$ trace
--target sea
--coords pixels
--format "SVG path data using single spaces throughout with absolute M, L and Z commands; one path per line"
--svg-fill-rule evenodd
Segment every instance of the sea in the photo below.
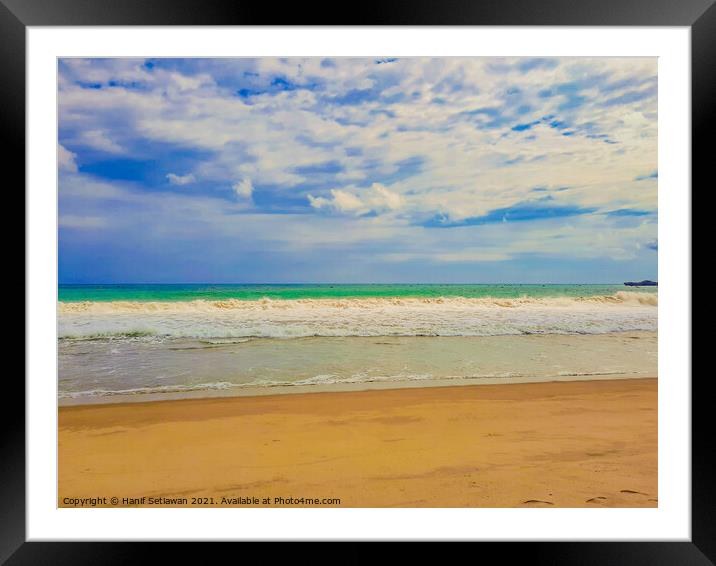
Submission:
M 273 285 L 146 284 L 142 285 L 60 285 L 58 291 L 58 397 L 61 404 L 156 400 L 166 398 L 258 394 L 325 390 L 483 383 L 657 376 L 658 287 L 627 288 L 622 284 L 469 284 L 461 285 L 315 284 Z

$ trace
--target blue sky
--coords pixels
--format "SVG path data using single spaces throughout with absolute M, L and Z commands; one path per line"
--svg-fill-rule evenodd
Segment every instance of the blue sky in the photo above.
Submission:
M 610 282 L 657 277 L 657 63 L 655 58 L 366 58 L 148 59 L 63 59 L 59 61 L 59 279 L 61 283 L 216 282 Z

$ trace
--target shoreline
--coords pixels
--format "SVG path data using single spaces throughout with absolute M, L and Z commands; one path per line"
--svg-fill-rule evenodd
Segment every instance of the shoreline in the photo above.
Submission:
M 612 381 L 650 379 L 657 379 L 651 374 L 606 373 L 602 374 L 571 375 L 542 377 L 542 376 L 456 378 L 452 379 L 422 379 L 418 380 L 353 382 L 307 385 L 287 385 L 239 386 L 213 390 L 207 389 L 161 393 L 117 394 L 91 397 L 91 402 L 87 402 L 88 397 L 58 399 L 58 407 L 76 407 L 114 405 L 130 405 L 150 403 L 225 398 L 263 397 L 341 393 L 351 393 L 367 391 L 391 391 L 407 389 L 425 389 L 475 387 L 494 385 L 508 385 L 594 381 Z
M 657 377 L 644 378 L 455 386 L 153 401 L 142 404 L 121 403 L 59 407 L 58 506 L 72 506 L 64 498 L 130 497 L 134 503 L 116 506 L 153 506 L 141 497 L 165 498 L 159 506 L 265 506 L 250 497 L 339 498 L 341 507 L 657 507 Z M 293 502 L 269 506 L 296 506 Z
M 658 334 L 649 330 L 598 334 L 553 334 L 478 336 L 336 337 L 276 338 L 206 342 L 191 340 L 82 342 L 60 345 L 58 405 L 63 406 L 148 402 L 165 399 L 261 396 L 308 393 L 521 383 L 638 378 L 657 375 Z

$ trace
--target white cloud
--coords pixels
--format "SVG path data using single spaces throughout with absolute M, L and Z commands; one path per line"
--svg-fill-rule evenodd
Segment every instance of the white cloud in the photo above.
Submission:
M 395 210 L 401 207 L 403 199 L 399 194 L 392 192 L 380 183 L 373 183 L 371 188 L 374 193 L 373 197 L 369 197 L 369 201 L 374 209 L 380 209 Z
M 333 198 L 329 199 L 321 197 L 314 197 L 309 194 L 308 197 L 310 204 L 315 208 L 332 208 L 340 212 L 364 214 L 371 210 L 362 200 L 352 193 L 338 189 L 331 189 L 330 192 Z
M 301 89 L 253 96 L 250 104 L 224 90 L 204 74 L 191 76 L 176 72 L 142 72 L 138 62 L 111 65 L 101 77 L 98 64 L 90 65 L 97 81 L 126 75 L 156 87 L 141 91 L 114 89 L 67 89 L 62 96 L 75 117 L 87 98 L 100 102 L 99 108 L 116 108 L 133 116 L 136 133 L 153 140 L 187 144 L 215 152 L 196 172 L 219 183 L 248 174 L 256 182 L 277 185 L 288 191 L 311 180 L 300 168 L 327 161 L 338 162 L 344 169 L 336 175 L 336 181 L 352 182 L 397 172 L 396 162 L 420 155 L 425 159 L 421 174 L 394 185 L 395 191 L 409 190 L 421 195 L 411 198 L 415 212 L 436 211 L 433 189 L 443 188 L 439 210 L 457 217 L 482 214 L 494 208 L 513 204 L 530 196 L 526 178 L 536 184 L 572 184 L 587 179 L 601 180 L 607 186 L 590 192 L 606 200 L 624 192 L 605 178 L 610 172 L 628 181 L 655 161 L 655 121 L 637 106 L 605 108 L 598 106 L 604 98 L 591 93 L 583 108 L 560 110 L 565 96 L 539 97 L 538 93 L 547 86 L 581 79 L 591 74 L 612 73 L 614 82 L 655 75 L 653 59 L 563 59 L 559 66 L 538 67 L 526 75 L 493 73 L 494 60 L 474 58 L 436 59 L 408 59 L 386 65 L 375 65 L 373 59 L 338 60 L 324 69 L 320 59 L 286 59 L 211 62 L 209 69 L 238 75 L 248 70 L 262 74 L 257 80 L 269 81 L 273 73 L 300 84 L 324 80 L 321 93 Z M 568 137 L 544 123 L 524 132 L 513 132 L 510 127 L 552 114 L 577 125 L 590 121 L 619 140 L 624 156 L 615 156 L 615 147 L 594 138 Z M 325 98 L 347 96 L 351 91 L 381 87 L 384 97 L 397 96 L 396 102 L 370 98 L 360 104 L 325 104 Z M 483 127 L 493 119 L 485 114 L 465 114 L 481 108 L 498 109 L 505 121 L 500 128 Z M 348 156 L 343 149 L 350 144 L 361 149 L 359 156 Z M 505 59 L 502 65 L 517 70 L 519 60 Z M 522 161 L 506 168 L 499 165 L 515 157 Z M 540 138 L 536 143 L 524 138 L 530 133 Z M 257 92 L 269 88 L 265 82 L 257 84 Z M 519 89 L 520 95 L 505 94 Z M 653 99 L 648 106 L 655 111 Z
M 427 255 L 435 261 L 456 262 L 538 253 L 554 256 L 632 258 L 640 246 L 656 239 L 656 222 L 639 224 L 639 218 L 606 217 L 600 212 L 622 208 L 657 209 L 657 185 L 634 180 L 657 169 L 656 97 L 643 97 L 657 77 L 655 58 L 561 58 L 558 65 L 539 65 L 521 74 L 521 59 L 456 58 L 409 58 L 377 66 L 373 59 L 338 58 L 327 64 L 320 58 L 216 59 L 173 69 L 146 69 L 142 60 L 68 60 L 61 65 L 59 108 L 66 143 L 80 153 L 83 146 L 145 160 L 147 148 L 179 146 L 200 156 L 187 175 L 171 173 L 166 177 L 173 185 L 186 185 L 200 179 L 217 190 L 210 200 L 177 200 L 188 207 L 206 207 L 212 229 L 236 230 L 235 216 L 221 216 L 219 200 L 245 212 L 252 207 L 253 186 L 270 186 L 277 201 L 307 202 L 322 214 L 266 219 L 272 215 L 255 216 L 250 226 L 264 231 L 291 224 L 279 246 L 329 246 L 336 238 L 345 243 L 345 223 L 379 241 L 394 258 Z M 440 214 L 454 222 L 526 203 L 558 208 L 594 209 L 596 214 L 435 230 L 415 225 Z M 59 146 L 60 168 L 71 173 L 77 170 L 76 155 Z M 238 96 L 233 80 L 249 76 L 250 83 L 251 97 Z M 630 92 L 635 101 L 607 106 L 603 104 Z M 283 91 L 270 85 L 277 76 L 292 84 Z M 78 81 L 101 83 L 102 88 L 84 88 Z M 142 88 L 107 86 L 113 81 L 120 85 L 141 84 Z M 234 198 L 226 199 L 227 187 L 232 187 Z M 578 92 L 581 99 L 569 99 L 569 92 Z M 65 192 L 86 190 L 67 186 Z
M 197 180 L 193 174 L 179 175 L 172 173 L 165 175 L 171 185 L 176 185 L 183 186 L 194 182 Z
M 77 172 L 76 155 L 68 150 L 62 145 L 58 143 L 58 166 L 60 171 Z
M 403 205 L 403 198 L 398 193 L 392 192 L 380 183 L 373 183 L 369 189 L 355 189 L 351 191 L 339 189 L 331 189 L 330 193 L 333 198 L 315 197 L 309 194 L 308 199 L 311 206 L 318 209 L 327 208 L 343 213 L 360 215 L 375 212 L 398 210 Z
M 110 138 L 107 133 L 101 130 L 90 130 L 88 131 L 84 131 L 77 137 L 77 142 L 85 146 L 108 153 L 115 154 L 121 154 L 125 152 L 125 149 Z
M 250 178 L 245 178 L 231 186 L 236 196 L 241 199 L 250 199 L 252 196 L 254 188 L 252 182 Z
M 239 243 L 242 253 L 324 254 L 328 257 L 355 257 L 361 254 L 375 261 L 390 262 L 429 262 L 445 265 L 496 262 L 530 256 L 630 261 L 644 254 L 657 254 L 645 248 L 657 239 L 657 225 L 654 219 L 612 217 L 604 215 L 585 215 L 532 222 L 513 222 L 446 228 L 424 228 L 392 215 L 367 216 L 350 213 L 343 215 L 270 214 L 253 212 L 250 204 L 224 200 L 188 192 L 162 192 L 140 193 L 131 183 L 100 181 L 88 174 L 69 174 L 60 178 L 60 227 L 79 229 L 103 229 L 104 234 L 114 239 L 132 237 L 136 234 L 167 246 L 175 246 L 189 238 L 211 242 L 219 240 Z M 338 198 L 341 203 L 350 207 L 352 201 Z M 333 199 L 313 198 L 326 200 L 325 206 L 332 206 Z M 354 202 L 353 206 L 366 208 Z

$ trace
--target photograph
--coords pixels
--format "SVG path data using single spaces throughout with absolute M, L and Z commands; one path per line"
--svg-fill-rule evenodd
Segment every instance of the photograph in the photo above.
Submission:
M 61 508 L 659 508 L 658 430 L 658 94 L 659 58 L 626 56 L 291 56 L 281 57 L 57 57 L 57 376 L 44 377 L 44 392 L 57 391 L 57 506 Z M 664 285 L 664 315 L 670 298 Z

